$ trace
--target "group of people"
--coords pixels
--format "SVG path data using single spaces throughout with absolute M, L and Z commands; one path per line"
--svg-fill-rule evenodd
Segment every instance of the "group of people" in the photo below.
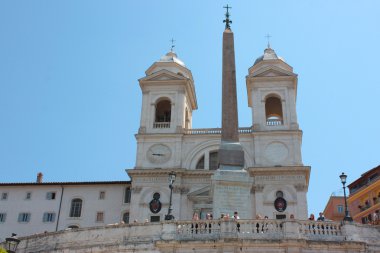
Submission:
M 196 222 L 195 222 L 191 224 L 191 231 L 197 233 L 198 233 L 198 230 L 202 229 L 204 226 L 204 229 L 210 233 L 211 233 L 212 228 L 212 224 L 208 222 L 203 223 L 205 224 L 200 224 Z M 230 216 L 227 212 L 227 214 L 223 214 L 222 212 L 220 219 L 226 221 L 231 220 Z M 194 212 L 192 219 L 192 221 L 199 221 L 200 219 L 199 214 L 196 212 Z M 236 210 L 231 218 L 236 221 L 240 219 Z M 213 216 L 211 213 L 207 213 L 206 216 L 205 220 L 213 220 Z M 240 225 L 238 222 L 237 227 L 238 232 L 240 229 Z
M 318 216 L 317 221 L 325 221 L 325 218 L 323 213 L 321 211 L 319 214 L 319 218 Z M 309 219 L 309 220 L 314 221 L 315 221 L 315 217 L 314 214 L 310 214 Z

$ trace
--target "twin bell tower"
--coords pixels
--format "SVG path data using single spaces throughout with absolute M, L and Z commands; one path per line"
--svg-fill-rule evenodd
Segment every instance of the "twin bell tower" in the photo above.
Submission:
M 241 219 L 253 219 L 259 215 L 266 216 L 270 219 L 281 219 L 288 218 L 292 215 L 298 219 L 307 219 L 307 194 L 310 172 L 310 167 L 303 165 L 301 154 L 302 132 L 299 128 L 296 111 L 297 77 L 292 67 L 279 57 L 269 45 L 249 69 L 246 78 L 246 86 L 248 98 L 248 106 L 252 108 L 252 126 L 239 128 L 238 121 L 234 41 L 234 35 L 231 29 L 229 6 L 226 7 L 225 29 L 223 33 L 222 96 L 222 128 L 208 128 L 196 129 L 192 128 L 192 116 L 197 107 L 197 103 L 194 80 L 191 72 L 172 50 L 151 65 L 139 81 L 142 93 L 142 102 L 140 126 L 136 135 L 137 145 L 136 167 L 127 171 L 132 180 L 132 205 L 130 212 L 131 220 L 149 219 L 153 221 L 162 221 L 169 206 L 170 190 L 168 186 L 168 173 L 174 173 L 176 177 L 173 187 L 173 214 L 176 219 L 189 220 L 195 212 L 203 219 L 209 212 L 217 219 L 223 214 L 232 214 L 237 211 Z M 150 203 L 154 200 L 157 208 L 151 208 Z

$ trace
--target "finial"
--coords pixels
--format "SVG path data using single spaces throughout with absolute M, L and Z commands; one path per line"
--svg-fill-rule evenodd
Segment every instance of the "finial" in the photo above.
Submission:
M 171 47 L 170 51 L 173 52 L 173 50 L 175 46 L 174 44 L 175 40 L 173 38 L 170 40 L 172 44 Z
M 267 48 L 270 48 L 270 39 L 272 36 L 268 34 L 264 37 L 266 37 L 268 42 L 267 43 Z
M 229 7 L 228 4 L 222 8 L 226 8 L 226 10 L 227 10 L 225 14 L 226 18 L 226 19 L 222 21 L 225 23 L 226 23 L 225 29 L 230 29 L 230 23 L 232 23 L 232 22 L 229 18 L 230 14 L 229 13 L 229 9 L 233 7 Z

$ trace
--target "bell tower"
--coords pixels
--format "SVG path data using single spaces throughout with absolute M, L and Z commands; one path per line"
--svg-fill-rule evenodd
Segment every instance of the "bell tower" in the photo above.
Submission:
M 181 139 L 185 129 L 190 129 L 192 125 L 192 111 L 197 109 L 197 103 L 192 73 L 172 50 L 152 64 L 146 71 L 146 76 L 138 80 L 142 93 L 142 104 L 140 124 L 139 130 L 136 136 L 137 142 L 137 153 L 136 168 L 146 169 L 153 168 L 177 168 L 181 167 Z
M 172 50 L 159 60 L 151 65 L 148 69 L 144 78 L 139 79 L 139 83 L 143 94 L 142 102 L 142 107 L 139 133 L 176 133 L 180 132 L 185 128 L 191 128 L 192 118 L 192 111 L 197 109 L 197 105 L 193 78 L 191 72 Z
M 254 196 L 253 201 L 253 208 L 256 214 L 265 214 L 278 219 L 287 218 L 291 215 L 301 219 L 307 219 L 307 201 L 306 197 L 311 167 L 303 166 L 301 152 L 302 132 L 299 128 L 296 111 L 297 79 L 297 74 L 293 73 L 293 68 L 284 61 L 268 44 L 262 56 L 256 59 L 253 66 L 249 68 L 246 78 L 246 83 L 248 98 L 248 104 L 252 109 L 252 124 L 254 133 L 255 165 L 249 169 L 250 174 L 254 179 L 252 190 Z
M 246 78 L 246 83 L 248 98 L 248 104 L 252 109 L 252 123 L 254 132 L 257 133 L 255 145 L 257 151 L 255 157 L 255 161 L 258 166 L 275 166 L 302 165 L 301 148 L 302 136 L 302 132 L 299 128 L 296 111 L 297 75 L 293 72 L 293 68 L 289 65 L 280 57 L 278 57 L 274 50 L 268 45 L 261 57 L 257 58 L 252 67 L 249 68 Z
M 280 57 L 278 57 L 274 50 L 268 46 L 264 51 L 264 54 L 256 60 L 253 66 L 249 68 L 249 74 L 246 78 L 247 91 L 248 95 L 248 103 L 252 110 L 253 128 L 258 131 L 273 130 L 297 130 L 298 128 L 296 109 L 297 75 L 293 72 L 293 68 L 289 65 Z

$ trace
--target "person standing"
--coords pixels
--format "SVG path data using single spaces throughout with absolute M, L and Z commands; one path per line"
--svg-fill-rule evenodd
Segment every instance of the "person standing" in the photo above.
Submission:
M 325 219 L 325 218 L 322 212 L 321 213 L 320 211 L 319 216 L 317 220 L 318 221 L 324 221 Z

